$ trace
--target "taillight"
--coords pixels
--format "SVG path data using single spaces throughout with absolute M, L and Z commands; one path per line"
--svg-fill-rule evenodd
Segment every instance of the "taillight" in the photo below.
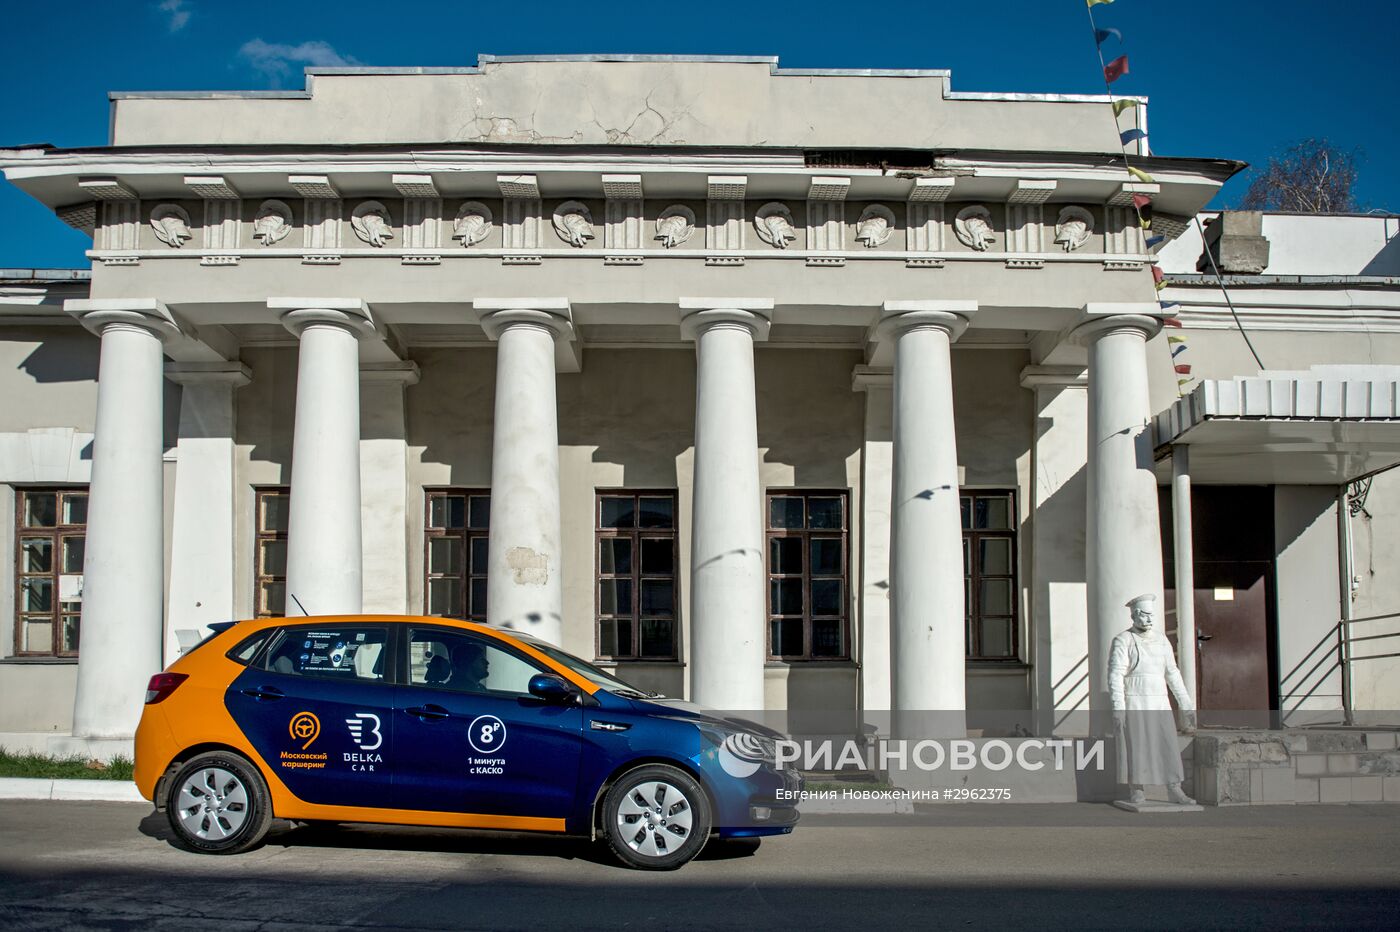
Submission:
M 178 686 L 188 678 L 187 674 L 163 672 L 152 676 L 148 684 L 145 700 L 145 704 L 153 704 L 161 702 L 173 693 Z

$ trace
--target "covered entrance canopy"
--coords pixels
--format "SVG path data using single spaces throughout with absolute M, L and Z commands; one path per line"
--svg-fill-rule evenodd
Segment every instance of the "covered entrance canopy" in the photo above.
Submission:
M 1155 418 L 1157 470 L 1160 479 L 1170 479 L 1172 447 L 1190 445 L 1190 475 L 1193 482 L 1218 484 L 1342 485 L 1400 463 L 1400 366 L 1331 365 L 1290 372 L 1271 372 L 1225 381 L 1206 380 Z
M 1155 418 L 1156 472 L 1171 483 L 1178 651 L 1188 688 L 1199 686 L 1203 724 L 1262 725 L 1249 713 L 1267 711 L 1261 700 L 1267 689 L 1268 608 L 1264 585 L 1239 586 L 1231 576 L 1247 570 L 1246 564 L 1204 565 L 1207 573 L 1220 577 L 1197 581 L 1191 522 L 1191 483 L 1218 485 L 1328 486 L 1337 489 L 1339 619 L 1324 631 L 1323 637 L 1290 672 L 1280 663 L 1277 701 L 1282 713 L 1298 712 L 1322 684 L 1313 675 L 1326 679 L 1334 656 L 1341 671 L 1340 696 L 1346 723 L 1352 722 L 1352 624 L 1381 618 L 1352 618 L 1350 523 L 1345 505 L 1347 484 L 1400 464 L 1400 366 L 1326 365 L 1300 371 L 1262 373 L 1226 381 L 1206 380 Z M 1286 682 L 1310 663 L 1311 668 L 1290 686 Z M 1196 678 L 1198 655 L 1209 658 Z M 1198 650 L 1207 640 L 1212 642 L 1207 652 Z M 1203 594 L 1199 582 L 1215 594 Z

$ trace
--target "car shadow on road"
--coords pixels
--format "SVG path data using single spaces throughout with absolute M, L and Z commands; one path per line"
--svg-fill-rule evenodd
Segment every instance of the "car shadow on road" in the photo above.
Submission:
M 396 826 L 372 824 L 309 824 L 277 819 L 259 848 L 401 851 L 557 858 L 561 860 L 580 860 L 623 869 L 604 844 L 580 837 L 519 833 L 492 832 L 464 829 Z M 702 861 L 718 861 L 754 856 L 761 839 L 712 840 L 695 859 Z M 139 832 L 182 851 L 164 813 L 153 810 L 139 822 Z

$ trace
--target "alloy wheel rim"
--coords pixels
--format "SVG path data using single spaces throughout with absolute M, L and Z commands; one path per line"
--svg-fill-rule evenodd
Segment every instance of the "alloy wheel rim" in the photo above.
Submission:
M 632 787 L 619 805 L 616 818 L 619 836 L 631 850 L 645 857 L 658 858 L 675 853 L 691 835 L 694 816 L 689 799 L 679 788 L 665 781 L 646 781 Z
M 208 767 L 191 774 L 181 786 L 178 799 L 179 822 L 191 836 L 208 841 L 225 840 L 237 834 L 248 818 L 248 796 L 246 787 L 234 773 L 222 767 Z

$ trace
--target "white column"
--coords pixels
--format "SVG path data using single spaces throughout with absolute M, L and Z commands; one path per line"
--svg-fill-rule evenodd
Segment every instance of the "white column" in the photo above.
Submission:
M 1177 629 L 1177 662 L 1188 692 L 1194 705 L 1197 699 L 1196 654 L 1196 629 L 1194 613 L 1194 559 L 1192 506 L 1189 444 L 1175 444 L 1172 448 L 1172 482 L 1173 536 Z
M 99 378 L 84 567 L 84 597 L 73 727 L 74 736 L 92 738 L 130 738 L 139 722 L 147 679 L 161 669 L 164 574 L 162 341 L 178 331 L 165 306 L 154 300 L 68 300 L 65 308 L 101 337 Z
M 892 707 L 890 632 L 890 569 L 892 462 L 892 369 L 857 365 L 852 377 L 852 388 L 865 394 L 861 476 L 860 631 L 861 709 L 878 715 L 865 718 L 866 724 L 874 724 L 883 735 L 889 732 L 888 712 Z
M 419 367 L 413 362 L 364 363 L 360 369 L 361 413 L 360 466 L 363 587 L 363 611 L 370 613 L 402 614 L 408 611 L 408 500 L 405 389 L 419 381 Z
M 282 312 L 282 323 L 300 339 L 294 423 L 288 532 L 286 610 L 288 616 L 350 614 L 362 611 L 362 575 L 360 463 L 359 337 L 374 329 L 367 307 L 359 300 L 311 298 L 276 298 L 268 300 L 269 308 Z
M 168 363 L 165 378 L 182 386 L 172 528 L 169 605 L 165 639 L 165 658 L 168 664 L 180 655 L 178 631 L 190 630 L 204 637 L 208 623 L 234 619 L 234 391 L 250 381 L 249 368 L 237 362 L 219 363 Z
M 681 298 L 682 334 L 696 343 L 697 370 L 690 593 L 690 695 L 694 702 L 720 709 L 757 711 L 764 709 L 764 667 L 766 652 L 762 501 L 759 479 L 754 368 L 754 341 L 767 338 L 773 305 L 772 300 L 745 298 Z
M 492 446 L 491 514 L 488 551 L 488 622 L 493 625 L 524 631 L 557 645 L 562 639 L 561 533 L 556 388 L 555 339 L 572 337 L 570 306 L 565 298 L 480 300 L 473 302 L 488 336 L 497 342 L 497 366 Z
M 965 735 L 965 628 L 960 495 L 951 376 L 951 343 L 966 329 L 977 303 L 962 301 L 887 301 L 884 306 L 880 328 L 882 336 L 894 340 L 892 496 L 890 562 L 892 686 L 896 734 L 907 735 L 934 727 L 942 734 Z M 913 716 L 921 712 L 938 712 L 936 717 Z
M 1154 473 L 1145 342 L 1160 329 L 1157 304 L 1090 304 L 1084 309 L 1089 318 L 1074 331 L 1074 340 L 1088 345 L 1088 474 L 1086 530 L 1089 637 L 1090 710 L 1097 713 L 1110 709 L 1107 685 L 1107 660 L 1112 638 L 1131 624 L 1126 602 L 1139 594 L 1152 593 L 1163 598 L 1162 547 L 1159 525 L 1158 488 Z M 1097 734 L 1111 727 L 1106 715 L 1096 715 L 1090 727 Z

